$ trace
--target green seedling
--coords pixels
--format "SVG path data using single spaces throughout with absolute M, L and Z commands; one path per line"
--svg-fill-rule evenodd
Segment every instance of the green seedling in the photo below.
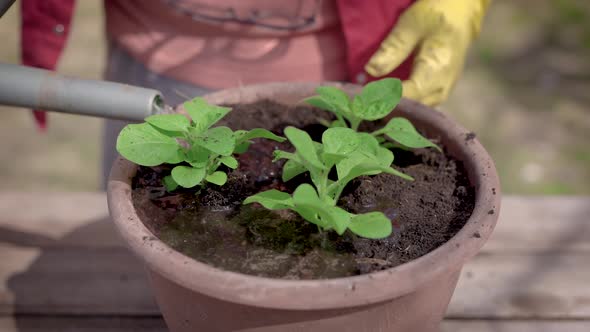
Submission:
M 286 159 L 282 175 L 283 181 L 287 181 L 302 173 L 309 172 L 312 184 L 305 183 L 298 186 L 292 195 L 274 189 L 256 194 L 247 198 L 243 204 L 259 203 L 268 209 L 274 210 L 291 209 L 308 221 L 317 225 L 320 230 L 333 230 L 341 235 L 348 229 L 359 236 L 375 239 L 389 236 L 392 230 L 391 221 L 382 212 L 372 212 L 356 215 L 336 206 L 344 188 L 351 180 L 364 175 L 375 175 L 383 172 L 396 175 L 412 181 L 411 177 L 390 167 L 394 158 L 393 154 L 389 149 L 382 147 L 373 135 L 366 133 L 360 133 L 348 128 L 337 127 L 327 129 L 322 135 L 322 143 L 314 142 L 306 132 L 293 127 L 287 127 L 284 133 L 296 150 L 292 153 L 279 150 L 275 150 L 275 160 Z M 337 179 L 333 180 L 328 177 L 334 166 L 336 169 Z
M 234 154 L 246 152 L 253 138 L 265 138 L 281 142 L 285 139 L 267 130 L 258 128 L 249 131 L 241 130 L 233 131 L 229 128 L 224 126 L 211 127 L 231 111 L 230 108 L 217 106 L 208 104 L 203 98 L 196 98 L 183 104 L 184 108 L 190 117 L 179 114 L 171 114 L 153 115 L 146 118 L 144 123 L 127 125 L 118 136 L 116 147 L 118 152 L 127 159 L 142 166 L 155 166 L 163 164 L 177 164 L 163 180 L 165 187 L 169 192 L 179 187 L 190 188 L 199 185 L 204 186 L 207 182 L 222 186 L 227 180 L 227 174 L 218 169 L 222 164 L 233 170 L 239 166 Z
M 400 80 L 393 78 L 387 78 L 372 82 L 364 86 L 361 92 L 352 98 L 343 91 L 335 87 L 329 86 L 323 86 L 316 89 L 317 95 L 304 100 L 309 104 L 332 113 L 337 117 L 333 122 L 322 121 L 323 124 L 329 127 L 346 127 L 357 131 L 362 121 L 374 121 L 382 119 L 391 113 L 401 99 L 402 93 L 402 84 Z M 400 117 L 392 117 L 384 127 L 371 133 L 386 147 L 399 146 L 403 148 L 418 148 L 433 147 L 440 151 L 439 147 L 418 133 L 412 124 L 407 119 Z M 397 143 L 389 142 L 386 137 Z

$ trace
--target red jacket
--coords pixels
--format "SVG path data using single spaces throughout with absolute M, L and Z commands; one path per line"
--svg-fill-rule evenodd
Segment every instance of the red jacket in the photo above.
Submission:
M 399 16 L 414 0 L 337 0 L 342 29 L 346 41 L 348 74 L 350 81 L 357 82 L 360 73 L 364 73 L 364 66 L 371 56 L 378 48 L 381 42 L 396 23 Z M 21 30 L 21 57 L 24 65 L 47 69 L 54 70 L 65 45 L 69 33 L 71 20 L 74 8 L 75 0 L 21 0 L 22 25 Z M 411 68 L 411 57 L 393 72 L 390 76 L 406 79 L 409 75 Z M 34 111 L 35 118 L 40 128 L 45 129 L 47 120 L 45 114 L 40 111 Z

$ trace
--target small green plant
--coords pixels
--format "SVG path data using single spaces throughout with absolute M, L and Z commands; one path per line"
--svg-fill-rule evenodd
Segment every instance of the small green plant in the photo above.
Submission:
M 363 87 L 362 91 L 351 99 L 344 91 L 332 86 L 324 86 L 316 88 L 317 96 L 313 96 L 305 100 L 308 104 L 333 113 L 337 118 L 332 122 L 322 121 L 323 124 L 329 127 L 346 127 L 357 131 L 363 120 L 372 121 L 382 119 L 392 112 L 402 98 L 402 84 L 400 80 L 393 78 L 387 78 L 369 83 Z M 371 133 L 382 144 L 386 147 L 419 148 L 432 147 L 440 150 L 440 148 L 417 132 L 413 125 L 407 119 L 400 117 L 394 117 L 382 128 Z M 399 145 L 386 141 L 385 136 L 398 143 Z
M 306 132 L 293 127 L 286 127 L 285 135 L 297 151 L 293 153 L 275 150 L 275 160 L 288 159 L 283 167 L 282 180 L 287 181 L 304 172 L 309 172 L 312 184 L 305 183 L 298 186 L 292 195 L 274 189 L 256 194 L 247 198 L 243 204 L 256 202 L 271 210 L 291 209 L 308 221 L 317 225 L 320 230 L 334 230 L 341 235 L 348 229 L 359 236 L 376 239 L 389 236 L 392 230 L 391 221 L 382 212 L 371 212 L 357 215 L 350 213 L 336 205 L 345 186 L 354 178 L 364 175 L 375 175 L 383 172 L 396 175 L 412 181 L 411 177 L 390 167 L 394 158 L 393 154 L 389 149 L 382 147 L 373 135 L 366 133 L 360 133 L 348 128 L 337 127 L 327 129 L 322 135 L 322 143 L 314 142 Z M 333 180 L 328 177 L 334 166 L 336 169 L 337 179 Z
M 207 182 L 222 186 L 227 180 L 227 174 L 217 169 L 222 164 L 232 169 L 237 168 L 238 162 L 233 154 L 246 152 L 253 138 L 265 138 L 281 142 L 285 139 L 267 130 L 258 128 L 249 131 L 241 130 L 233 131 L 229 128 L 224 126 L 211 127 L 232 110 L 230 108 L 217 106 L 208 104 L 203 98 L 196 98 L 183 104 L 191 120 L 180 114 L 169 114 L 153 115 L 145 119 L 145 123 L 127 125 L 118 136 L 116 147 L 118 152 L 127 159 L 137 164 L 145 166 L 155 166 L 163 164 L 179 164 L 172 169 L 171 174 L 162 179 L 167 190 L 172 191 L 179 186 L 189 188 L 199 185 L 204 186 Z

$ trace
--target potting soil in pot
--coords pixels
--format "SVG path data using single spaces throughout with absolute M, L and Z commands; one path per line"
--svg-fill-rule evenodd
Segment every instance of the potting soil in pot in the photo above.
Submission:
M 358 237 L 348 232 L 341 236 L 332 231 L 319 232 L 317 227 L 290 211 L 270 211 L 257 204 L 242 205 L 243 199 L 261 191 L 275 189 L 292 193 L 299 183 L 311 181 L 305 173 L 285 183 L 280 180 L 283 161 L 272 163 L 274 149 L 293 150 L 290 144 L 256 139 L 247 153 L 238 156 L 240 164 L 237 170 L 229 171 L 227 183 L 222 188 L 211 183 L 204 189 L 181 189 L 167 194 L 161 180 L 172 168 L 166 165 L 154 168 L 140 167 L 133 183 L 133 201 L 140 218 L 155 235 L 176 250 L 197 260 L 222 269 L 260 276 L 293 279 L 316 279 L 342 277 L 367 273 L 393 267 L 421 256 L 435 249 L 456 234 L 472 214 L 475 197 L 462 164 L 448 156 L 433 149 L 420 149 L 409 151 L 394 149 L 394 167 L 415 178 L 413 182 L 388 174 L 360 177 L 350 183 L 341 198 L 339 205 L 354 213 L 381 211 L 391 218 L 394 227 L 391 237 L 380 240 L 371 240 Z M 328 113 L 306 107 L 291 107 L 268 101 L 261 101 L 250 105 L 233 105 L 233 110 L 221 123 L 235 129 L 267 128 L 282 136 L 284 127 L 291 125 L 304 129 L 317 141 L 321 141 L 321 134 L 325 128 L 317 123 L 317 118 L 328 118 Z

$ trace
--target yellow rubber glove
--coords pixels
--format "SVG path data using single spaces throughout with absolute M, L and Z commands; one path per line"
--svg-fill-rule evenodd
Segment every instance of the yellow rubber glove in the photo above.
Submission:
M 400 17 L 395 27 L 382 43 L 379 50 L 374 54 L 365 67 L 366 71 L 373 76 L 378 77 L 386 75 L 398 67 L 416 48 L 417 52 L 409 80 L 403 82 L 403 97 L 414 99 L 431 106 L 439 104 L 447 98 L 455 82 L 462 71 L 467 50 L 472 40 L 478 35 L 484 14 L 491 0 L 416 0 Z

